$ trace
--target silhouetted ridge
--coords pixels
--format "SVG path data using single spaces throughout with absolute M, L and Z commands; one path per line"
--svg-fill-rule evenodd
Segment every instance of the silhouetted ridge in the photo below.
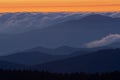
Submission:
M 91 53 L 81 56 L 74 57 L 62 60 L 58 60 L 58 61 L 51 62 L 44 64 L 35 66 L 36 68 L 36 69 L 40 70 L 44 69 L 45 70 L 56 72 L 108 72 L 116 70 L 120 70 L 120 62 L 119 64 L 120 58 L 120 49 L 108 49 L 106 50 L 102 50 Z

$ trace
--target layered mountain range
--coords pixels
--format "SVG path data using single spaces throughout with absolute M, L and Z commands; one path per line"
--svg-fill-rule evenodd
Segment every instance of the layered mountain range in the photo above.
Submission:
M 1 57 L 0 58 L 0 69 L 11 70 L 30 70 L 41 71 L 45 70 L 45 71 L 62 73 L 74 72 L 84 72 L 91 73 L 102 72 L 106 72 L 119 71 L 120 69 L 120 49 L 118 48 L 114 49 L 107 49 L 94 51 L 85 53 L 85 52 L 78 51 L 68 56 L 64 55 L 60 56 L 56 55 L 51 55 L 45 54 L 38 52 L 22 52 L 18 54 L 16 53 L 17 54 Z M 73 55 L 73 54 L 77 54 L 78 55 Z
M 120 70 L 120 62 L 119 64 L 120 55 L 120 13 L 114 12 L 116 13 L 1 13 L 0 16 L 0 69 L 20 69 L 43 70 L 47 70 L 51 72 L 105 72 L 117 70 Z
M 53 48 L 57 48 L 61 46 L 66 46 L 76 48 L 90 48 L 101 47 L 109 45 L 114 43 L 119 42 L 119 37 L 120 31 L 119 33 L 120 27 L 120 22 L 119 13 L 4 13 L 0 15 L 0 55 L 5 55 L 18 52 L 23 51 L 26 49 L 29 49 L 37 47 Z M 106 41 L 107 42 L 101 43 L 106 45 L 98 45 L 93 42 L 96 41 L 100 41 L 106 39 L 104 38 L 107 38 Z M 90 46 L 90 43 L 94 43 L 95 46 Z M 110 40 L 115 38 L 115 40 L 111 41 Z

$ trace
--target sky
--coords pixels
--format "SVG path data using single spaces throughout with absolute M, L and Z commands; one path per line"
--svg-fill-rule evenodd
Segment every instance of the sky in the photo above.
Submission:
M 0 0 L 0 12 L 117 12 L 115 11 L 119 12 L 120 10 L 120 0 Z

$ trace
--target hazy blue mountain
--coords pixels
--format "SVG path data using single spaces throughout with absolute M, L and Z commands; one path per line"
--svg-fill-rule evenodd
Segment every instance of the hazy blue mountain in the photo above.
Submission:
M 89 42 L 92 41 L 100 39 L 102 37 L 106 36 L 110 34 L 119 34 L 120 32 L 120 18 L 113 18 L 108 16 L 97 14 L 90 14 L 88 15 L 83 17 L 79 19 L 77 19 L 66 21 L 50 26 L 47 28 L 42 29 L 38 29 L 34 30 L 19 34 L 12 35 L 1 39 L 0 42 L 0 48 L 1 54 L 4 53 L 4 54 L 11 53 L 19 51 L 23 51 L 23 49 L 28 49 L 33 48 L 37 46 L 40 46 L 48 48 L 54 48 L 65 45 L 68 46 L 76 47 L 80 48 L 83 47 L 84 44 Z
M 114 18 L 98 15 L 92 15 L 88 16 L 82 19 L 78 20 L 73 20 L 66 22 L 61 23 L 51 27 L 41 30 L 37 30 L 31 31 L 27 33 L 22 34 L 17 36 L 18 37 L 17 39 L 15 38 L 16 41 L 20 41 L 21 39 L 21 43 L 23 40 L 25 44 L 34 45 L 36 44 L 47 47 L 55 47 L 65 45 L 75 46 L 80 47 L 81 45 L 82 44 L 92 40 L 95 40 L 107 35 L 116 33 L 120 33 L 119 31 L 120 27 L 119 28 L 120 22 L 120 18 Z M 32 44 L 33 43 L 35 44 Z
M 54 47 L 63 45 L 67 45 L 80 47 L 81 45 L 82 44 L 89 41 L 93 40 L 98 39 L 109 34 L 120 33 L 119 31 L 120 27 L 119 28 L 120 22 L 120 18 L 114 18 L 98 15 L 91 15 L 89 16 L 88 16 L 82 19 L 78 20 L 73 20 L 66 22 L 61 23 L 51 27 L 45 29 L 40 31 L 38 30 L 31 32 L 26 33 L 24 36 L 25 38 L 26 36 L 29 40 L 29 36 L 31 37 L 37 42 L 39 41 L 42 46 L 49 47 Z M 37 36 L 37 40 L 36 38 Z
M 47 63 L 40 65 L 33 66 L 38 70 L 46 70 L 54 72 L 108 72 L 116 70 L 120 70 L 120 49 L 108 49 L 106 50 L 102 50 L 88 54 L 86 55 L 74 57 L 70 58 L 57 61 L 55 61 Z
M 65 56 L 60 55 L 62 56 L 58 55 L 60 56 L 55 55 L 51 55 L 44 53 L 43 53 L 36 51 L 24 51 L 26 52 L 22 52 L 16 53 L 12 55 L 4 56 L 0 57 L 0 61 L 1 60 L 7 61 L 19 64 L 28 65 L 34 65 L 41 64 L 51 61 L 60 60 L 58 59 L 63 59 Z
M 81 54 L 78 55 L 84 54 L 82 52 L 86 52 L 85 53 L 89 52 L 89 49 L 79 48 L 70 47 L 66 46 L 61 46 L 63 47 L 59 47 L 51 51 L 51 53 L 56 54 L 56 52 L 59 56 L 60 54 L 63 55 L 72 55 L 72 53 L 79 51 L 80 52 L 81 51 Z
M 116 43 L 112 43 L 105 46 L 100 47 L 92 48 L 92 50 L 98 50 L 107 49 L 111 49 L 120 48 L 120 42 L 114 42 Z
M 9 55 L 5 56 L 1 56 L 0 59 L 1 60 L 7 61 L 19 64 L 30 65 L 34 65 L 41 64 L 57 60 L 65 59 L 66 58 L 75 56 L 87 54 L 89 52 L 93 52 L 88 49 L 83 49 L 75 48 L 64 46 L 63 47 L 55 48 L 56 49 L 51 49 L 39 47 L 30 49 L 17 53 L 16 53 Z M 79 50 L 79 54 L 74 54 L 72 53 L 78 52 Z
M 30 51 L 37 51 L 49 54 L 54 55 L 68 55 L 74 52 L 82 50 L 85 51 L 84 49 L 71 47 L 65 46 L 60 46 L 62 47 L 52 48 L 48 48 L 38 47 L 30 49 Z

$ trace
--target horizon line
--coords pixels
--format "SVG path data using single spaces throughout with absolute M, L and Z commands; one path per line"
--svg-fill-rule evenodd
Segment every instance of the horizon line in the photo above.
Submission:
M 1 13 L 120 13 L 120 11 L 10 11 L 12 12 L 8 11 L 3 11 L 5 12 L 0 12 Z

